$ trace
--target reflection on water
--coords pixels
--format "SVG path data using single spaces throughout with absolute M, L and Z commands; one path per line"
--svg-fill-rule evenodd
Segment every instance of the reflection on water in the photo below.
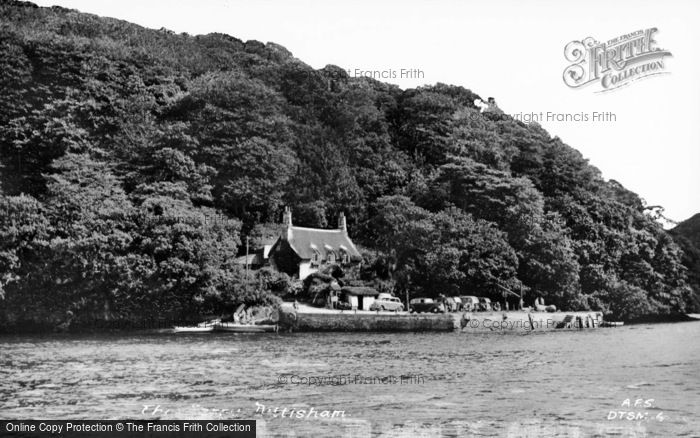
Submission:
M 700 323 L 644 325 L 581 332 L 368 334 L 354 333 L 268 334 L 206 334 L 17 336 L 0 338 L 0 419 L 186 419 L 257 418 L 260 436 L 572 436 L 698 436 L 697 408 L 700 404 Z

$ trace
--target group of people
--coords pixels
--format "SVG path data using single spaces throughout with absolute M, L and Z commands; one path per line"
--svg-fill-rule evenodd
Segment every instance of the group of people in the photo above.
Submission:
M 505 301 L 505 310 L 499 301 L 497 301 L 492 304 L 489 302 L 483 303 L 481 302 L 475 305 L 475 308 L 467 308 L 468 306 L 461 305 L 456 301 L 441 295 L 437 300 L 443 303 L 447 312 L 460 311 L 466 310 L 469 311 L 493 311 L 510 310 L 509 308 L 508 301 Z M 547 312 L 556 312 L 557 309 L 555 305 L 546 305 L 544 298 L 540 296 L 541 297 L 536 298 L 532 307 L 525 307 L 524 302 L 521 297 L 518 304 L 518 308 L 513 310 L 531 310 Z
M 545 305 L 545 303 L 544 298 L 540 296 L 535 301 L 534 305 L 534 309 L 537 311 L 556 312 L 556 306 L 552 305 Z

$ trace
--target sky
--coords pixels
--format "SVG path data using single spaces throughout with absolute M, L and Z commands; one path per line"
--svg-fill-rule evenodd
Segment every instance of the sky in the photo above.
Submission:
M 700 211 L 700 51 L 696 46 L 700 41 L 700 1 L 630 1 L 494 0 L 486 1 L 422 0 L 387 1 L 277 0 L 242 1 L 216 0 L 32 0 L 40 6 L 58 5 L 86 12 L 122 19 L 151 28 L 166 28 L 179 33 L 204 34 L 218 31 L 242 39 L 277 43 L 287 48 L 295 57 L 317 69 L 332 63 L 349 71 L 352 76 L 377 71 L 376 78 L 408 88 L 440 82 L 463 86 L 485 98 L 493 96 L 501 109 L 508 114 L 542 114 L 540 125 L 579 151 L 609 179 L 614 179 L 638 194 L 650 205 L 662 205 L 668 218 L 681 221 Z M 600 84 L 572 89 L 564 83 L 563 72 L 569 64 L 563 50 L 568 43 L 590 37 L 602 42 L 640 30 L 655 28 L 655 46 L 672 54 L 663 58 L 663 74 L 651 76 L 602 94 Z M 608 114 L 593 121 L 594 113 Z M 556 120 L 568 114 L 568 121 Z

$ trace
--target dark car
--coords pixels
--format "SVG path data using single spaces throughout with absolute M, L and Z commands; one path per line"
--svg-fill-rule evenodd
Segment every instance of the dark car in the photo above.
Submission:
M 410 300 L 409 307 L 410 312 L 421 313 L 445 313 L 445 307 L 443 303 L 437 302 L 430 298 L 415 298 Z

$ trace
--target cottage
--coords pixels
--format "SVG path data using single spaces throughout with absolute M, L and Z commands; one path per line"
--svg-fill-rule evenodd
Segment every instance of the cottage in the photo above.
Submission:
M 334 265 L 349 266 L 361 262 L 361 255 L 351 240 L 348 235 L 346 220 L 344 214 L 340 212 L 337 229 L 318 229 L 293 226 L 291 210 L 286 206 L 283 217 L 286 229 L 269 250 L 269 261 L 271 266 L 281 272 L 303 279 L 327 265 Z

